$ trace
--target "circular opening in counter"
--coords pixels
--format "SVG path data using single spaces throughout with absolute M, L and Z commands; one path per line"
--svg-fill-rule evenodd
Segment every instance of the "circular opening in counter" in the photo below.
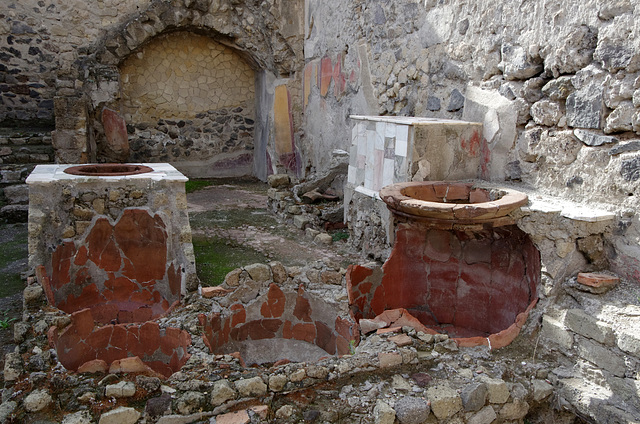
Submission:
M 72 166 L 64 170 L 64 172 L 71 175 L 88 176 L 124 176 L 148 173 L 154 170 L 150 167 L 145 165 L 133 164 L 105 163 L 107 164 L 93 164 Z

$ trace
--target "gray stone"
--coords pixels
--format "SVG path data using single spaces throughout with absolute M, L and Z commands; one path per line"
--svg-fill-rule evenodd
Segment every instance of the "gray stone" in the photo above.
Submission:
M 285 187 L 289 185 L 290 183 L 290 179 L 289 175 L 283 174 L 272 174 L 267 177 L 267 181 L 270 187 L 275 188 Z
M 204 406 L 205 400 L 205 396 L 203 393 L 194 391 L 188 391 L 183 394 L 178 400 L 176 406 L 179 413 L 185 415 L 191 414 L 199 410 Z
M 618 132 L 633 131 L 633 118 L 635 111 L 635 107 L 631 101 L 624 101 L 612 112 L 609 115 L 606 119 L 604 128 L 604 132 L 608 134 Z
M 145 413 L 152 417 L 156 417 L 164 415 L 171 412 L 172 397 L 169 393 L 165 393 L 157 397 L 148 400 L 145 406 Z
M 545 399 L 550 396 L 553 392 L 553 386 L 545 381 L 543 380 L 539 380 L 535 379 L 532 383 L 533 398 L 535 402 L 539 402 Z
M 624 358 L 618 355 L 601 345 L 586 338 L 579 338 L 577 348 L 579 356 L 616 376 L 621 377 L 625 375 L 626 367 Z
M 431 404 L 431 409 L 436 417 L 441 420 L 451 417 L 462 409 L 462 401 L 460 396 L 456 390 L 445 384 L 443 384 L 429 388 L 427 391 L 427 396 Z
M 4 381 L 9 382 L 17 380 L 24 370 L 21 356 L 18 353 L 12 352 L 5 355 L 4 374 Z
M 640 358 L 640 336 L 635 328 L 622 328 L 617 330 L 617 346 L 623 351 Z
M 295 215 L 293 218 L 293 223 L 296 228 L 302 229 L 306 229 L 307 226 L 311 223 L 311 219 L 306 215 L 302 214 L 304 215 Z
M 141 388 L 149 393 L 154 392 L 160 388 L 161 384 L 161 380 L 156 377 L 150 377 L 143 375 L 138 375 L 136 378 L 136 384 Z
M 375 424 L 394 424 L 396 416 L 396 411 L 383 401 L 378 399 L 375 406 L 373 411 L 374 421 Z
M 531 60 L 531 59 L 523 47 L 504 44 L 501 49 L 502 60 L 498 66 L 502 70 L 504 75 L 507 80 L 524 80 L 530 78 L 544 70 L 542 65 Z
M 610 144 L 618 142 L 618 138 L 611 136 L 607 136 L 590 131 L 578 128 L 573 131 L 575 137 L 584 143 L 585 145 L 594 147 L 599 146 L 606 144 Z
M 31 328 L 31 327 L 28 323 L 21 321 L 20 322 L 16 322 L 14 325 L 14 341 L 17 343 L 22 343 L 25 339 L 26 335 L 27 335 Z
M 269 390 L 276 392 L 282 391 L 288 381 L 288 379 L 285 375 L 279 374 L 274 374 L 276 375 L 272 375 L 269 377 L 268 384 Z
M 395 409 L 395 414 L 400 424 L 422 424 L 428 418 L 430 411 L 429 403 L 423 399 L 410 396 L 404 396 L 396 402 L 394 409 Z
M 214 406 L 218 406 L 236 397 L 236 393 L 227 380 L 219 380 L 215 382 L 213 387 L 211 391 L 211 396 L 210 403 Z
M 460 394 L 464 411 L 468 412 L 473 411 L 477 411 L 485 405 L 488 395 L 488 390 L 486 384 L 482 383 L 473 383 L 465 386 Z
M 629 0 L 612 0 L 602 5 L 598 13 L 598 18 L 604 20 L 610 20 L 620 15 L 633 12 L 633 6 Z
M 34 304 L 44 299 L 44 291 L 40 285 L 36 284 L 33 284 L 28 286 L 23 290 L 23 294 L 24 300 L 26 304 Z
M 62 424 L 92 424 L 93 420 L 90 413 L 87 411 L 79 411 L 74 413 L 66 415 L 62 420 Z
M 136 389 L 134 382 L 122 381 L 116 384 L 107 385 L 105 389 L 105 396 L 110 397 L 122 398 L 131 397 L 135 395 Z
M 21 184 L 15 185 L 8 186 L 4 188 L 4 194 L 10 204 L 28 204 L 29 198 L 29 190 L 27 184 Z
M 548 97 L 552 100 L 565 100 L 575 89 L 571 81 L 571 77 L 567 76 L 562 76 L 555 79 L 551 80 L 542 87 L 542 93 Z
M 541 337 L 551 341 L 566 349 L 570 349 L 573 344 L 573 337 L 562 323 L 547 315 L 544 315 L 542 324 Z
M 517 399 L 512 402 L 504 405 L 501 409 L 499 413 L 500 418 L 504 420 L 519 420 L 525 417 L 529 410 L 529 405 L 525 400 Z
M 27 412 L 36 412 L 44 409 L 50 405 L 52 401 L 51 395 L 45 390 L 36 390 L 26 396 L 23 402 L 24 407 Z
M 548 100 L 541 100 L 531 105 L 530 114 L 532 118 L 537 124 L 547 126 L 555 126 L 562 116 L 560 105 L 556 102 Z
M 571 309 L 567 311 L 564 322 L 568 329 L 578 334 L 609 346 L 613 346 L 615 343 L 615 336 L 610 325 L 604 322 L 598 320 L 592 315 L 587 313 L 583 310 L 579 309 Z
M 620 174 L 624 180 L 630 182 L 637 181 L 640 177 L 640 157 L 635 157 L 633 158 L 622 160 Z
M 241 379 L 235 382 L 235 386 L 240 395 L 244 397 L 251 396 L 263 396 L 267 391 L 267 386 L 260 377 L 254 377 L 249 379 Z
M 4 401 L 0 406 L 0 424 L 4 424 L 10 422 L 10 418 L 11 416 L 17 408 L 18 404 L 14 401 Z
M 249 275 L 251 279 L 257 282 L 265 282 L 271 280 L 272 276 L 271 275 L 271 269 L 268 265 L 264 264 L 257 263 L 251 265 L 245 266 L 244 269 Z
M 328 245 L 332 244 L 333 240 L 331 235 L 327 233 L 320 233 L 315 236 L 314 241 L 315 242 L 321 244 Z
M 626 75 L 622 79 L 620 74 L 615 76 L 609 75 L 605 78 L 604 102 L 607 107 L 614 109 L 622 103 L 626 101 L 632 101 L 633 105 L 638 106 L 633 102 L 635 86 L 635 75 Z
M 463 108 L 465 102 L 465 98 L 459 90 L 455 89 L 451 92 L 449 103 L 447 107 L 447 111 L 451 112 L 459 110 Z
M 601 124 L 603 109 L 603 94 L 602 87 L 594 83 L 571 94 L 567 97 L 566 104 L 567 124 L 572 127 L 583 128 L 592 128 L 596 129 L 600 128 Z
M 294 409 L 292 405 L 285 405 L 281 407 L 276 411 L 276 418 L 286 419 L 292 416 L 294 412 Z
M 434 96 L 428 96 L 427 100 L 427 104 L 426 106 L 427 110 L 432 111 L 439 111 L 441 108 L 441 103 L 440 99 Z
M 129 407 L 120 407 L 113 410 L 103 413 L 100 417 L 98 424 L 135 424 L 141 416 L 141 414 L 133 408 Z
M 269 263 L 271 269 L 271 273 L 273 277 L 273 281 L 277 284 L 283 283 L 287 280 L 288 276 L 285 268 L 281 262 L 276 261 Z
M 615 146 L 610 149 L 608 154 L 612 156 L 617 155 L 628 152 L 639 151 L 640 149 L 640 140 L 632 140 Z
M 479 412 L 475 414 L 468 419 L 467 424 L 488 424 L 493 423 L 497 416 L 494 409 L 490 406 L 485 406 L 487 407 L 482 408 Z

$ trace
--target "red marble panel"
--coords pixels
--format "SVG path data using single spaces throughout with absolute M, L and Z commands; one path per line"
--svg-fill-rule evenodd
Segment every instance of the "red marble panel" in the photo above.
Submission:
M 70 270 L 71 262 L 77 252 L 73 242 L 65 242 L 58 246 L 53 252 L 51 261 L 52 265 L 52 272 L 51 281 L 53 289 L 58 289 L 70 282 Z
M 309 323 L 301 323 L 293 326 L 291 330 L 292 332 L 292 338 L 298 340 L 305 341 L 311 343 L 315 342 L 316 336 L 316 325 Z
M 151 217 L 147 211 L 138 209 L 130 209 L 125 211 L 114 227 L 114 237 L 124 256 L 131 261 L 132 269 L 125 268 L 124 272 L 126 277 L 142 282 L 162 279 L 165 275 L 167 252 L 167 236 L 164 224 L 159 216 Z
M 262 304 L 261 311 L 261 315 L 266 318 L 277 318 L 281 317 L 284 312 L 285 308 L 286 300 L 284 293 L 276 284 L 272 283 L 269 288 L 267 296 L 267 301 Z
M 304 295 L 304 289 L 301 284 L 298 290 L 298 295 L 296 299 L 296 303 L 294 308 L 293 315 L 300 320 L 306 322 L 312 322 L 311 315 L 312 312 L 310 303 L 308 299 Z

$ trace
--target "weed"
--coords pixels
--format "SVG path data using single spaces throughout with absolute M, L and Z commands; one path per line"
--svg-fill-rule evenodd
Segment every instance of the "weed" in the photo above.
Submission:
M 335 242 L 347 240 L 349 237 L 349 235 L 348 231 L 344 230 L 338 230 L 332 234 L 332 241 Z
M 12 322 L 16 320 L 16 318 L 4 318 L 0 319 L 0 329 L 9 329 L 11 325 Z

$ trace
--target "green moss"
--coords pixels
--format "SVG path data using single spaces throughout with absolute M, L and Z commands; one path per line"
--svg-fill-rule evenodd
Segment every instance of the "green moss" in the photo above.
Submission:
M 185 187 L 186 193 L 191 193 L 195 191 L 200 190 L 206 187 L 213 185 L 213 182 L 205 180 L 195 180 L 191 179 L 185 183 Z
M 20 273 L 26 271 L 26 267 L 28 254 L 27 241 L 27 228 L 26 224 L 8 224 L 6 225 L 0 225 L 0 297 L 6 297 L 21 292 L 24 288 L 24 282 L 21 277 Z
M 224 280 L 226 274 L 236 268 L 254 263 L 264 263 L 270 261 L 266 256 L 250 248 L 244 247 L 221 238 L 209 238 L 202 236 L 194 236 L 193 242 L 196 259 L 196 268 L 198 276 L 203 286 L 212 286 L 221 284 Z

